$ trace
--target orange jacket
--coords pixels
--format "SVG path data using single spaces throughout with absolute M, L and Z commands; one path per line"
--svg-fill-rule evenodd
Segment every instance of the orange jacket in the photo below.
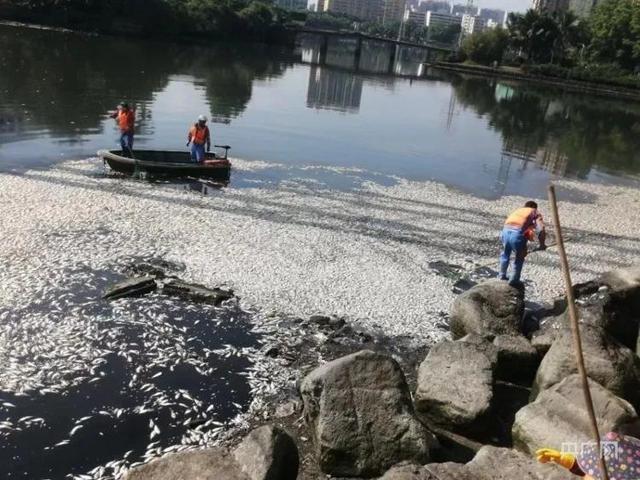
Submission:
M 198 145 L 202 145 L 210 141 L 210 132 L 208 126 L 205 125 L 204 128 L 201 128 L 196 124 L 191 127 L 189 134 L 189 141 L 193 142 L 193 143 Z
M 511 213 L 507 218 L 505 222 L 505 227 L 516 229 L 518 229 L 526 235 L 533 237 L 536 227 L 536 226 L 542 230 L 544 226 L 542 215 L 536 209 L 528 207 L 522 207 Z
M 117 115 L 116 119 L 119 127 L 122 132 L 133 132 L 134 128 L 135 120 L 135 111 L 128 109 L 130 110 L 120 110 Z

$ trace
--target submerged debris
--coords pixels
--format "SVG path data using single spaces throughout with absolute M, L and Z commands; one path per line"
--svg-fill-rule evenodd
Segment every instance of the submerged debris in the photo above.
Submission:
M 126 297 L 136 297 L 144 295 L 157 289 L 157 284 L 154 278 L 155 277 L 147 276 L 128 279 L 120 282 L 108 288 L 102 298 L 113 300 Z

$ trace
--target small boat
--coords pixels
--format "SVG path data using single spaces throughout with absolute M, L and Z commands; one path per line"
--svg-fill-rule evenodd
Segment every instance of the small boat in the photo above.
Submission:
M 225 149 L 224 158 L 213 153 L 206 153 L 204 162 L 198 163 L 193 162 L 189 152 L 177 151 L 133 150 L 133 159 L 125 154 L 121 150 L 98 150 L 98 156 L 114 171 L 128 175 L 132 175 L 142 172 L 154 177 L 182 177 L 211 178 L 227 182 L 230 178 L 231 164 L 227 157 L 227 153 L 230 147 L 226 145 L 216 145 L 215 147 Z

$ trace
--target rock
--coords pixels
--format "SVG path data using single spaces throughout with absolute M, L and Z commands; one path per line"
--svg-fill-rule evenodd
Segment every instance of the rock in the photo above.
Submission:
M 298 451 L 294 440 L 284 431 L 274 426 L 266 425 L 253 430 L 240 444 L 235 450 L 233 454 L 242 471 L 247 475 L 250 480 L 296 480 L 298 474 L 299 460 Z
M 518 382 L 520 381 L 529 382 L 534 378 L 540 359 L 536 350 L 526 338 L 520 335 L 499 335 L 494 338 L 493 343 L 497 350 L 497 362 L 496 377 L 502 380 Z
M 512 435 L 514 447 L 530 455 L 540 448 L 545 447 L 561 450 L 563 443 L 577 443 L 591 441 L 590 426 L 585 408 L 581 381 L 578 374 L 573 374 L 551 388 L 542 392 L 535 401 L 517 412 L 512 430 Z M 632 429 L 637 422 L 636 410 L 627 402 L 616 396 L 597 382 L 589 380 L 590 388 L 600 433 L 605 433 L 613 430 L 618 431 L 623 425 Z
M 104 299 L 113 300 L 126 297 L 135 297 L 144 295 L 158 289 L 154 277 L 148 276 L 143 276 L 128 279 L 117 283 L 109 288 L 107 290 L 103 296 Z
M 587 373 L 591 378 L 610 390 L 615 394 L 637 405 L 640 398 L 640 371 L 638 367 L 640 361 L 631 350 L 615 341 L 599 328 L 589 327 L 585 325 L 580 328 L 584 356 Z M 540 392 L 558 383 L 564 378 L 577 371 L 572 335 L 570 331 L 563 331 L 556 339 L 541 363 L 536 375 L 532 390 L 532 400 Z
M 373 476 L 381 474 L 394 464 L 406 460 L 425 462 L 430 459 L 430 448 L 437 444 L 436 439 L 415 417 L 410 394 L 403 372 L 397 362 L 387 355 L 364 350 L 328 363 L 314 370 L 303 380 L 300 389 L 303 400 L 305 420 L 314 432 L 314 443 L 320 467 L 323 472 L 337 476 Z
M 484 446 L 467 466 L 474 476 L 470 478 L 482 480 L 567 480 L 567 471 L 558 465 L 545 465 L 538 463 L 534 456 L 526 455 L 512 449 L 489 446 Z
M 224 301 L 234 297 L 233 291 L 216 288 L 210 289 L 200 285 L 187 283 L 177 279 L 173 279 L 163 285 L 163 293 L 169 295 L 177 296 L 181 298 L 196 302 L 206 303 L 218 305 Z
M 321 327 L 323 326 L 327 326 L 329 325 L 331 321 L 331 317 L 330 316 L 322 315 L 311 315 L 309 318 L 309 322 L 314 323 Z
M 483 424 L 492 407 L 494 378 L 493 371 L 495 364 L 485 352 L 487 348 L 480 344 L 464 341 L 447 341 L 434 346 L 419 367 L 417 389 L 415 397 L 416 409 L 430 421 L 438 425 L 457 431 L 473 430 Z
M 498 350 L 496 346 L 485 338 L 479 335 L 472 333 L 466 335 L 459 340 L 461 342 L 466 342 L 475 344 L 478 348 L 483 353 L 487 356 L 491 363 L 492 367 L 494 371 L 497 366 L 498 360 Z
M 301 408 L 301 404 L 299 400 L 293 400 L 285 403 L 281 404 L 276 407 L 275 414 L 276 418 L 283 418 L 288 417 L 298 412 Z
M 187 479 L 210 480 L 249 480 L 230 456 L 220 449 L 207 449 L 171 454 L 131 470 L 126 475 L 125 480 L 178 480 Z
M 564 468 L 551 464 L 544 465 L 537 462 L 533 456 L 528 456 L 511 449 L 488 446 L 484 446 L 468 464 L 462 464 L 450 462 L 421 466 L 413 465 L 404 465 L 396 466 L 388 471 L 380 480 L 534 480 L 567 480 L 567 472 Z
M 469 333 L 473 333 L 490 338 L 502 334 L 519 334 L 520 326 L 524 311 L 524 295 L 522 291 L 510 286 L 506 282 L 498 280 L 488 280 L 474 287 L 457 297 L 452 308 L 450 322 L 451 329 L 454 339 L 460 338 Z

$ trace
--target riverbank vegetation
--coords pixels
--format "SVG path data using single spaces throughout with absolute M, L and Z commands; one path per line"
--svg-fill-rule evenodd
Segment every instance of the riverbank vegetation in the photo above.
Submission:
M 154 37 L 178 37 L 182 36 L 214 38 L 226 38 L 272 42 L 277 42 L 285 37 L 284 25 L 290 15 L 267 1 L 255 0 L 0 0 L 0 18 L 103 33 L 127 34 Z
M 524 73 L 546 76 L 562 79 L 595 82 L 624 87 L 640 88 L 640 11 L 635 0 L 606 0 L 595 8 L 589 17 L 582 19 L 570 12 L 554 15 L 530 10 L 523 14 L 510 14 L 506 29 L 489 30 L 471 35 L 463 40 L 461 50 L 461 59 L 484 65 L 503 64 L 522 67 Z

